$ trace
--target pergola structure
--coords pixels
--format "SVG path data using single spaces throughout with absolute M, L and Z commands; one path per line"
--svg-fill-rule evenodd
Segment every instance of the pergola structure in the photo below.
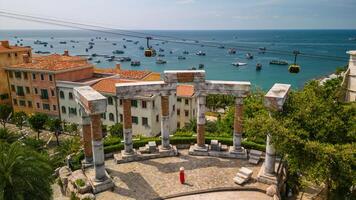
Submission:
M 124 149 L 119 156 L 114 156 L 118 163 L 122 160 L 130 161 L 143 159 L 136 156 L 139 156 L 133 148 L 132 135 L 131 100 L 140 96 L 151 95 L 161 95 L 161 124 L 162 144 L 159 148 L 160 152 L 165 152 L 174 151 L 168 154 L 166 152 L 164 156 L 171 155 L 177 155 L 175 148 L 170 145 L 169 140 L 169 95 L 175 92 L 178 84 L 186 83 L 194 85 L 197 98 L 197 143 L 191 148 L 190 153 L 193 155 L 207 155 L 224 157 L 247 158 L 246 150 L 241 147 L 242 132 L 243 98 L 249 94 L 250 88 L 250 82 L 228 81 L 210 81 L 205 79 L 205 70 L 180 70 L 176 71 L 164 71 L 163 76 L 163 81 L 127 83 L 120 83 L 116 84 L 117 91 L 116 92 L 118 98 L 123 99 L 123 116 L 124 138 Z M 205 124 L 206 96 L 209 94 L 226 94 L 236 96 L 235 105 L 235 112 L 233 145 L 228 152 L 210 152 L 207 144 L 205 144 Z
M 110 177 L 107 173 L 105 169 L 105 161 L 103 144 L 103 140 L 101 124 L 101 114 L 106 112 L 107 102 L 106 98 L 98 92 L 92 88 L 88 86 L 83 86 L 74 88 L 74 93 L 76 102 L 80 105 L 82 112 L 82 126 L 85 158 L 84 163 L 88 165 L 93 164 L 95 172 L 94 177 L 88 177 L 93 188 L 93 192 L 96 193 L 112 188 L 114 185 Z

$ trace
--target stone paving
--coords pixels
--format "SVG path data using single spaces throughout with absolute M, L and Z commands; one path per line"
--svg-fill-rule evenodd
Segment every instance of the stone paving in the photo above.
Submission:
M 127 199 L 151 199 L 188 192 L 217 188 L 224 187 L 252 187 L 265 190 L 268 186 L 257 182 L 255 180 L 261 165 L 250 165 L 247 160 L 227 159 L 212 157 L 189 156 L 187 150 L 180 150 L 181 155 L 177 157 L 161 158 L 143 161 L 120 164 L 115 164 L 113 159 L 106 161 L 106 169 L 113 178 L 115 185 L 114 191 L 107 191 L 96 195 L 98 200 L 108 199 L 112 200 Z M 252 180 L 243 186 L 236 185 L 233 180 L 238 170 L 242 166 L 247 167 L 253 170 Z M 186 175 L 186 184 L 183 185 L 179 183 L 179 168 L 184 166 Z M 262 196 L 268 196 L 262 193 Z M 251 192 L 251 195 L 255 193 Z

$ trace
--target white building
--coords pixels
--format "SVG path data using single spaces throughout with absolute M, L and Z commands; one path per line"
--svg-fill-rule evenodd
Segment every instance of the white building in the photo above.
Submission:
M 178 85 L 177 88 L 177 128 L 183 128 L 186 124 L 190 122 L 191 119 L 196 119 L 196 107 L 197 109 L 196 102 L 197 100 L 195 95 L 194 86 L 192 85 Z

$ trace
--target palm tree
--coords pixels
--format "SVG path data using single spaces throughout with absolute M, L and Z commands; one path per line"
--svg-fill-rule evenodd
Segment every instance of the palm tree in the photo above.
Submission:
M 23 146 L 20 143 L 16 142 L 11 144 L 0 143 L 0 199 L 7 200 L 14 200 L 31 199 L 46 200 L 50 199 L 52 194 L 51 183 L 51 176 L 52 170 L 46 155 L 37 153 L 33 150 Z

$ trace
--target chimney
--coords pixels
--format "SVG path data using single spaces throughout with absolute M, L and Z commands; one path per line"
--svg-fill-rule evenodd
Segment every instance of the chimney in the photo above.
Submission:
M 121 64 L 119 63 L 117 63 L 115 67 L 116 70 L 120 71 L 121 69 Z
M 69 51 L 67 50 L 65 50 L 63 56 L 69 56 Z
M 6 48 L 10 48 L 9 41 L 5 40 L 6 41 L 1 41 L 1 45 Z
M 24 54 L 22 55 L 23 59 L 23 62 L 26 63 L 30 63 L 30 58 L 28 54 Z

